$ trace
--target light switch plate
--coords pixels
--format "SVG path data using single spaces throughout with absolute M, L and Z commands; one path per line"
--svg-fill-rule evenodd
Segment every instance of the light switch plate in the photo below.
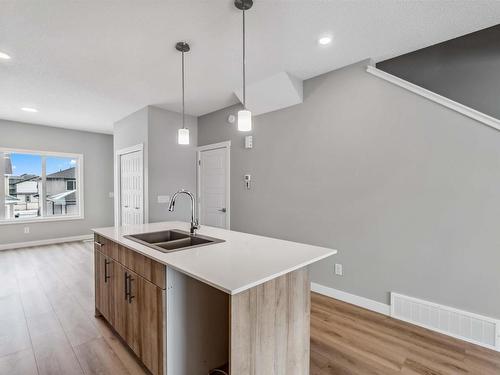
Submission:
M 248 149 L 252 149 L 253 147 L 253 136 L 249 135 L 247 136 L 245 136 L 245 148 Z
M 249 190 L 251 189 L 251 176 L 250 174 L 246 174 L 245 176 L 244 174 L 244 181 L 246 189 Z
M 158 203 L 161 204 L 168 204 L 170 201 L 170 196 L 168 195 L 158 195 L 157 198 Z
M 341 276 L 343 275 L 343 265 L 341 264 L 337 264 L 336 262 L 334 269 L 336 275 Z

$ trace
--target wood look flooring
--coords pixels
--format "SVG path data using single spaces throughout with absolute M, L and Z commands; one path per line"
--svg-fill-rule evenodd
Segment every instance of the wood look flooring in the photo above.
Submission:
M 46 374 L 50 375 L 93 374 L 133 375 L 148 373 L 102 319 L 94 317 L 93 264 L 92 242 L 83 243 L 79 242 L 0 252 L 0 375 L 17 375 Z M 454 374 L 500 375 L 500 353 L 495 352 L 417 327 L 313 293 L 312 298 L 311 331 L 311 375 L 356 374 L 384 375 L 401 374 L 449 375 Z

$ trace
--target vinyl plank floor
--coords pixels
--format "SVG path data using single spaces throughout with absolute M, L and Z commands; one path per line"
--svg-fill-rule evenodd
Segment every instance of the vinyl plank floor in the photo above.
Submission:
M 77 346 L 75 349 L 80 362 L 86 374 L 93 374 L 112 375 L 117 374 L 128 375 L 130 374 L 123 363 L 119 359 L 103 338 L 96 338 Z
M 0 320 L 0 358 L 3 356 L 13 354 L 13 353 L 27 349 L 31 349 L 31 343 L 29 334 L 24 317 L 22 315 L 19 317 Z
M 8 355 L 0 356 L 0 374 L 17 375 L 37 375 L 38 372 L 33 352 L 30 347 L 29 349 L 22 350 Z
M 93 374 L 112 375 L 144 375 L 148 373 L 130 350 L 103 319 L 94 317 L 93 262 L 93 244 L 80 242 L 0 252 L 0 361 L 0 374 L 19 375 L 45 374 L 50 375 L 89 375 Z M 317 294 L 312 292 L 311 333 L 311 375 L 392 375 L 396 374 L 417 375 L 500 375 L 500 353 L 470 344 Z

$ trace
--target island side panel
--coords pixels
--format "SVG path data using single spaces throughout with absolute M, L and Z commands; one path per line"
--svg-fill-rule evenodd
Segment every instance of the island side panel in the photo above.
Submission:
M 223 366 L 228 363 L 229 349 L 229 295 L 221 291 L 169 267 L 167 271 L 167 308 L 166 312 L 167 356 L 167 375 L 207 375 L 210 370 Z
M 309 375 L 310 347 L 310 284 L 308 268 L 302 268 L 235 295 L 231 297 L 230 314 L 230 375 Z

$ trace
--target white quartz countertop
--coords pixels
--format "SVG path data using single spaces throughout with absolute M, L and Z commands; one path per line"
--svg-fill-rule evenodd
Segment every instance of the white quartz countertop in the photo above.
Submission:
M 205 283 L 232 295 L 237 294 L 255 286 L 333 255 L 338 252 L 332 249 L 265 237 L 201 225 L 198 234 L 213 237 L 226 241 L 218 243 L 168 253 L 164 253 L 128 239 L 123 235 L 153 232 L 172 229 L 189 231 L 190 223 L 180 222 L 162 222 L 148 224 L 134 225 L 123 227 L 110 227 L 93 229 L 94 232 L 113 241 L 123 245 Z

